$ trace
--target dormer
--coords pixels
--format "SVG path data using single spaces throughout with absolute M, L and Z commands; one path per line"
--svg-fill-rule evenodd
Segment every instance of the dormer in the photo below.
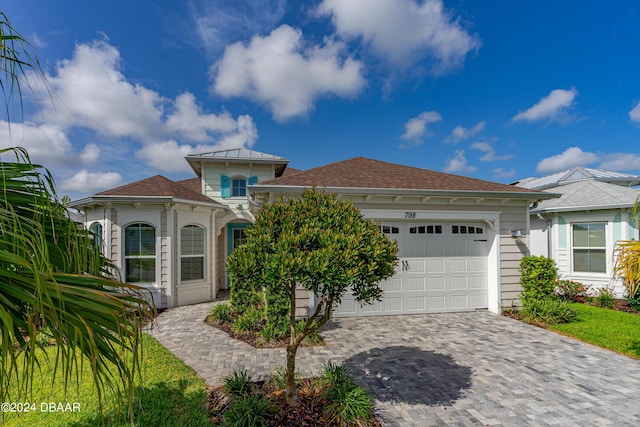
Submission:
M 230 149 L 186 156 L 186 160 L 201 180 L 203 194 L 234 209 L 248 209 L 248 196 L 247 186 L 278 177 L 282 175 L 289 162 L 286 158 L 247 149 Z

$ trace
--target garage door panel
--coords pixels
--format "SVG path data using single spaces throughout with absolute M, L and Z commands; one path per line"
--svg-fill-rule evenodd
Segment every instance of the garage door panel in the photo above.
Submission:
M 426 278 L 427 284 L 427 289 L 431 291 L 441 290 L 445 290 L 445 278 L 444 276 L 438 277 L 431 277 L 431 276 Z
M 407 286 L 405 290 L 410 292 L 413 291 L 418 291 L 423 292 L 427 290 L 425 277 L 414 277 L 412 278 L 408 278 L 407 281 Z
M 426 261 L 423 257 L 422 259 L 406 259 L 405 261 L 408 269 L 406 270 L 408 274 L 412 275 L 419 274 L 424 274 L 426 271 Z
M 445 273 L 446 269 L 446 260 L 441 258 L 440 259 L 436 258 L 437 259 L 427 259 L 426 262 L 427 266 L 426 269 L 430 274 Z
M 383 301 L 370 306 L 361 306 L 353 301 L 351 294 L 336 310 L 335 316 L 344 316 L 398 314 L 461 311 L 487 308 L 488 271 L 487 256 L 489 245 L 485 239 L 486 235 L 475 230 L 484 229 L 485 224 L 479 223 L 473 227 L 475 233 L 467 233 L 471 224 L 466 225 L 467 235 L 462 232 L 464 223 L 459 223 L 459 235 L 453 231 L 456 222 L 442 222 L 441 233 L 431 233 L 422 231 L 424 223 L 411 222 L 396 224 L 399 230 L 398 234 L 390 236 L 398 241 L 399 249 L 399 260 L 393 277 L 382 282 L 380 287 L 384 290 Z M 409 233 L 410 226 L 417 231 Z
M 407 297 L 406 300 L 406 306 L 408 311 L 417 312 L 423 312 L 426 310 L 426 306 L 425 297 L 423 296 L 419 296 L 417 297 Z
M 443 296 L 429 296 L 427 300 L 428 300 L 428 303 L 429 311 L 441 311 L 446 309 L 445 301 L 445 297 Z
M 456 273 L 467 273 L 469 269 L 468 266 L 468 260 L 465 258 L 454 258 L 449 260 L 450 266 L 450 272 L 455 274 Z
M 385 297 L 383 300 L 384 311 L 387 313 L 403 313 L 403 302 L 401 297 Z

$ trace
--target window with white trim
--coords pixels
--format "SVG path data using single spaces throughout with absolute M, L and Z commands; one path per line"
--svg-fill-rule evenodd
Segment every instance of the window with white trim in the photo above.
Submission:
M 147 283 L 152 283 L 156 281 L 156 242 L 155 229 L 152 225 L 141 223 L 135 223 L 124 228 L 125 275 L 125 282 L 136 283 L 140 282 Z
M 181 281 L 204 280 L 205 264 L 205 231 L 202 227 L 195 225 L 188 225 L 181 228 Z
M 593 223 L 576 223 L 572 224 L 572 241 L 573 271 L 578 272 L 606 273 L 606 223 L 602 222 L 595 222 Z
M 247 182 L 246 179 L 242 178 L 233 178 L 232 181 L 231 192 L 231 196 L 234 197 L 246 197 L 247 186 Z
M 91 237 L 95 242 L 100 250 L 101 254 L 103 251 L 103 228 L 101 223 L 96 222 L 91 225 L 89 229 L 92 234 Z

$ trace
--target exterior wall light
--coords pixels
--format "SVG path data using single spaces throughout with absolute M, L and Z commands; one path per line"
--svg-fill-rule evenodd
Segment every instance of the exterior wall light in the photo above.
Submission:
M 516 230 L 511 230 L 511 237 L 515 239 L 519 239 L 524 237 L 524 233 L 519 229 L 514 229 Z

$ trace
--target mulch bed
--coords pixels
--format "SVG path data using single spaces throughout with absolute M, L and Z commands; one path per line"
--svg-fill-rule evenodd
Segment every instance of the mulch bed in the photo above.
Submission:
M 268 426 L 297 427 L 327 427 L 336 426 L 323 411 L 328 402 L 321 397 L 321 388 L 316 385 L 314 379 L 303 379 L 299 387 L 300 393 L 298 406 L 293 408 L 286 405 L 283 390 L 274 390 L 263 381 L 254 383 L 254 392 L 266 395 L 277 406 L 277 411 L 268 421 Z M 223 414 L 230 404 L 229 400 L 222 391 L 222 386 L 210 389 L 208 397 L 208 408 L 210 417 L 215 426 L 223 423 Z M 382 427 L 381 423 L 375 418 L 369 426 L 376 427 Z

